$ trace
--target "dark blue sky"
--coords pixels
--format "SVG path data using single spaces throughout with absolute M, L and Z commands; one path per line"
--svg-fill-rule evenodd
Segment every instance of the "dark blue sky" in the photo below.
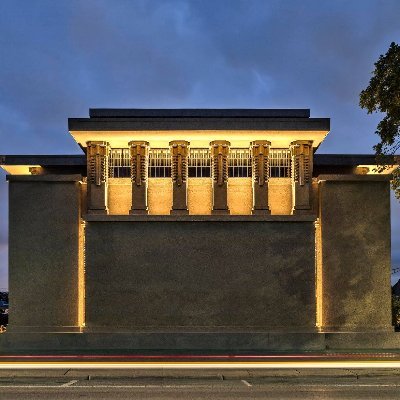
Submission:
M 377 138 L 373 133 L 379 117 L 369 116 L 358 107 L 358 94 L 368 83 L 373 66 L 380 54 L 385 53 L 391 41 L 400 42 L 400 1 L 337 0 L 333 1 L 201 0 L 108 0 L 1 0 L 0 5 L 0 154 L 73 154 L 81 151 L 67 132 L 67 117 L 87 117 L 89 107 L 186 108 L 310 108 L 312 117 L 331 117 L 331 133 L 319 149 L 319 153 L 371 153 Z M 0 173 L 0 287 L 7 287 L 7 187 L 5 173 Z M 393 264 L 400 266 L 400 205 L 392 200 L 392 244 Z

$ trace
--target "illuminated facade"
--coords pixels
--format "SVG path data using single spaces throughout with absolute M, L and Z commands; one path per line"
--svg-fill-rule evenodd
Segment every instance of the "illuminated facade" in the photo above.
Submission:
M 316 150 L 329 132 L 330 122 L 328 118 L 310 118 L 309 110 L 167 110 L 91 109 L 89 118 L 69 119 L 69 131 L 85 154 L 74 156 L 1 156 L 0 163 L 8 173 L 10 196 L 9 258 L 10 322 L 7 333 L 0 337 L 5 348 L 106 349 L 323 350 L 327 348 L 396 347 L 398 339 L 391 324 L 390 268 L 390 227 L 389 174 L 378 174 L 373 171 L 374 155 L 319 155 Z

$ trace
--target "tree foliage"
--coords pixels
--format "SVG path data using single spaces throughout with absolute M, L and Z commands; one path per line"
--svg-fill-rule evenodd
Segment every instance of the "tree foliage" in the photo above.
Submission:
M 360 106 L 367 110 L 368 114 L 376 112 L 382 113 L 386 116 L 379 122 L 375 133 L 380 137 L 380 142 L 374 146 L 377 158 L 378 170 L 380 172 L 387 168 L 385 160 L 386 156 L 394 156 L 400 148 L 400 47 L 397 43 L 392 42 L 386 54 L 380 56 L 378 60 L 375 64 L 375 70 L 367 88 L 360 93 Z M 397 199 L 400 199 L 400 170 L 398 167 L 393 174 L 392 186 L 395 191 Z

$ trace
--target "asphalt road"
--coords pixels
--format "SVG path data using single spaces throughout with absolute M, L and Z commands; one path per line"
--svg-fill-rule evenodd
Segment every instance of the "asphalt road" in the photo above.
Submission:
M 193 371 L 189 373 L 185 371 L 162 371 L 142 374 L 134 371 L 84 371 L 50 371 L 40 373 L 33 371 L 0 371 L 0 399 L 12 400 L 17 399 L 93 399 L 97 400 L 108 399 L 118 400 L 123 399 L 190 399 L 230 399 L 234 400 L 245 399 L 320 399 L 363 399 L 400 399 L 400 370 L 361 371 L 339 370 L 299 371 L 295 370 L 257 371 Z

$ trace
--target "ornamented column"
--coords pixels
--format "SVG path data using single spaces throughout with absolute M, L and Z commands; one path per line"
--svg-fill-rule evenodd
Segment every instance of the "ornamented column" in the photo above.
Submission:
M 308 213 L 311 209 L 311 198 L 310 200 L 312 182 L 313 160 L 313 152 L 312 141 L 302 140 L 291 142 L 290 146 L 292 161 L 292 213 L 295 214 Z
M 89 141 L 87 144 L 87 194 L 88 214 L 107 214 L 108 212 L 107 202 L 108 180 L 108 169 L 109 147 L 109 143 L 102 141 Z
M 252 167 L 253 195 L 253 205 L 252 214 L 269 214 L 271 213 L 269 208 L 268 199 L 269 164 L 269 152 L 271 141 L 261 140 L 251 142 Z
M 229 214 L 230 212 L 228 206 L 227 199 L 228 177 L 228 160 L 230 141 L 218 140 L 210 142 L 211 149 L 212 171 L 213 193 L 213 205 L 212 214 Z
M 171 170 L 173 189 L 173 202 L 171 214 L 188 214 L 187 197 L 187 188 L 188 166 L 188 156 L 190 143 L 187 141 L 177 140 L 169 142 L 171 157 Z
M 147 194 L 148 182 L 148 169 L 149 147 L 149 142 L 145 141 L 129 141 L 130 155 L 131 178 L 132 184 L 132 203 L 130 211 L 130 214 L 148 214 Z

